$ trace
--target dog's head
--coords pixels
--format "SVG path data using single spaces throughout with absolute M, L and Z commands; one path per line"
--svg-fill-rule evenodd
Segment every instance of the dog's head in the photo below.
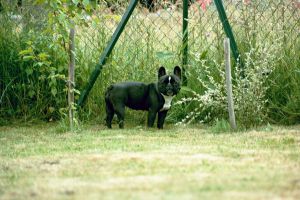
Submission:
M 166 96 L 174 96 L 178 94 L 180 90 L 181 80 L 181 70 L 179 66 L 175 66 L 173 72 L 173 74 L 168 75 L 167 73 L 166 75 L 166 70 L 163 66 L 159 68 L 158 73 L 158 91 L 162 94 Z

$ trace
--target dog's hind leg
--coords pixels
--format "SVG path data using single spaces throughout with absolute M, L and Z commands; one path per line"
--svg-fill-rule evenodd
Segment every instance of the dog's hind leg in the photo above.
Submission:
M 115 106 L 115 111 L 117 115 L 118 118 L 119 128 L 122 128 L 120 129 L 124 128 L 124 124 L 125 112 L 125 105 L 121 104 L 119 104 Z
M 113 107 L 110 103 L 111 102 L 106 102 L 106 125 L 108 128 L 112 128 L 112 120 L 114 116 L 114 112 L 115 114 Z
M 110 96 L 109 93 L 109 89 L 106 93 L 105 99 L 106 107 L 106 125 L 108 128 L 112 128 L 112 120 L 114 116 L 115 111 L 109 97 Z

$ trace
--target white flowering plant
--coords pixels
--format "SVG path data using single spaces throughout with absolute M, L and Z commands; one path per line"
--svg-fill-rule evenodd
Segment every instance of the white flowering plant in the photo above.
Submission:
M 248 52 L 244 54 L 244 67 L 242 70 L 239 65 L 235 65 L 232 70 L 234 107 L 236 115 L 236 119 L 240 127 L 248 127 L 260 125 L 267 120 L 268 106 L 268 100 L 266 96 L 267 91 L 270 86 L 267 83 L 268 78 L 274 69 L 276 63 L 280 58 L 280 54 L 278 46 L 274 41 L 272 43 L 268 43 L 253 45 Z M 193 80 L 192 86 L 184 87 L 183 89 L 187 95 L 178 100 L 175 104 L 186 106 L 188 110 L 183 118 L 178 124 L 188 124 L 193 122 L 202 123 L 208 123 L 212 122 L 216 119 L 227 119 L 227 96 L 225 84 L 225 70 L 224 63 L 219 63 L 215 61 L 211 62 L 202 58 L 200 54 L 194 53 L 193 55 L 197 65 L 190 68 L 188 76 Z M 244 76 L 241 75 L 243 71 Z

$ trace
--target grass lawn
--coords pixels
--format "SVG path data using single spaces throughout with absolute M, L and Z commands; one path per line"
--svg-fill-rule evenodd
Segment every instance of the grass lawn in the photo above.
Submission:
M 0 127 L 0 199 L 181 199 L 300 199 L 300 127 L 276 127 L 254 131 L 235 133 L 214 134 L 205 128 L 168 126 L 165 130 L 149 130 L 142 128 L 133 128 L 108 130 L 100 126 L 86 126 L 82 131 L 75 133 L 68 132 L 60 133 L 58 124 L 44 124 L 23 126 L 19 125 Z

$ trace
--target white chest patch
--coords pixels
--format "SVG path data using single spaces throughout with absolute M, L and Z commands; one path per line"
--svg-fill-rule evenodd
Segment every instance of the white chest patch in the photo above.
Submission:
M 162 94 L 163 98 L 164 98 L 165 102 L 163 106 L 160 110 L 161 111 L 169 110 L 170 109 L 172 100 L 174 96 L 166 96 Z

